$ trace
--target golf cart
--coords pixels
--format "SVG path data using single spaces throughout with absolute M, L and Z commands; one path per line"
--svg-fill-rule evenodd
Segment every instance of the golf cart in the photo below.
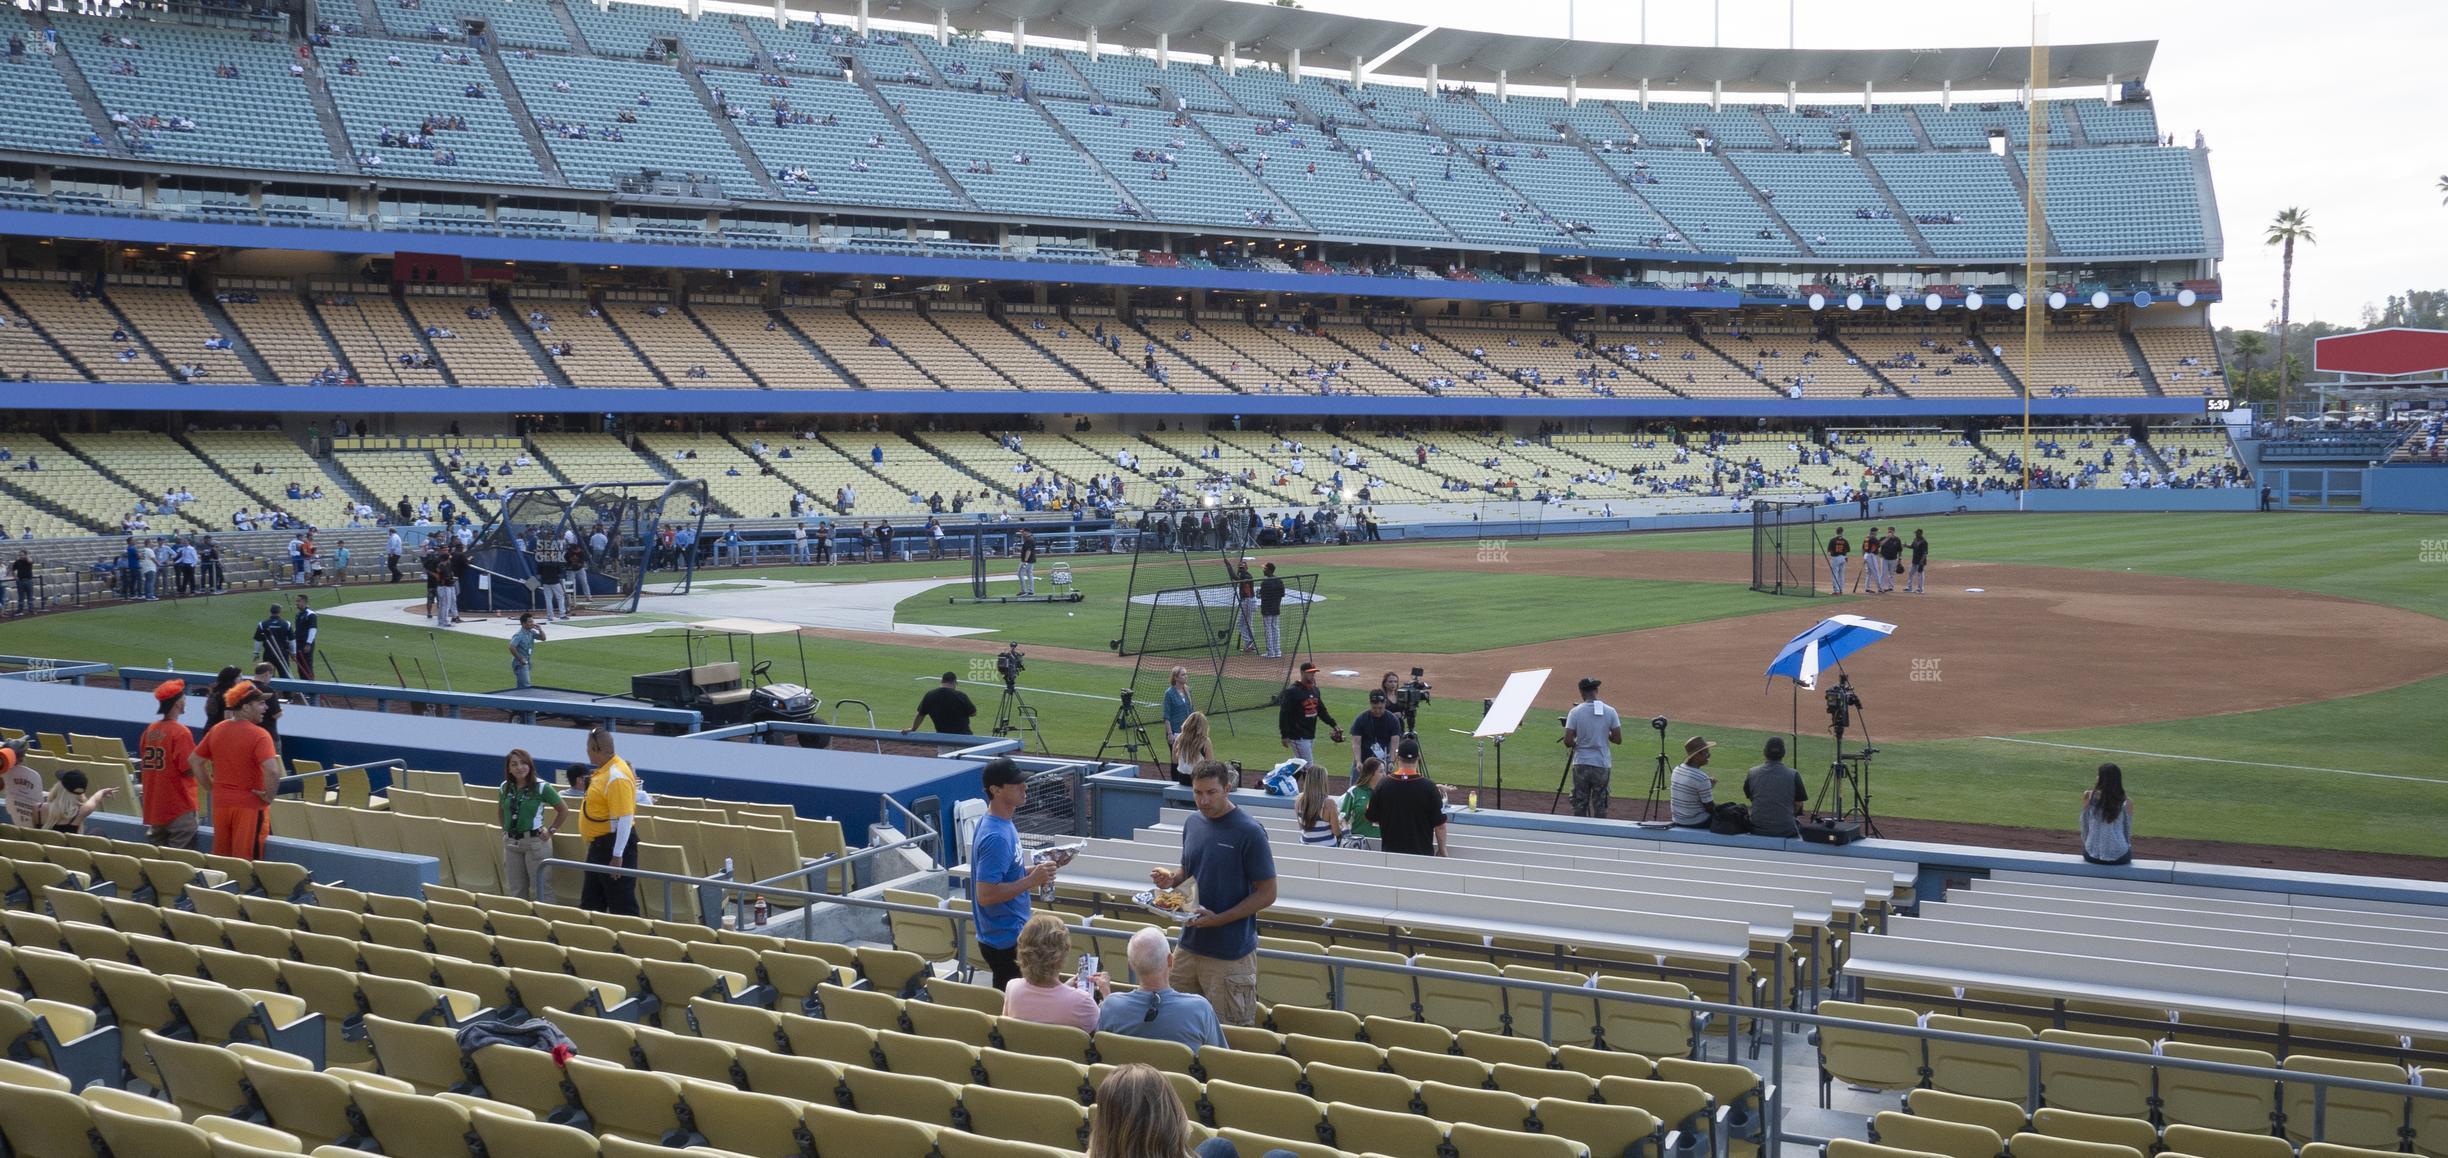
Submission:
M 709 728 L 759 722 L 817 723 L 821 702 L 804 683 L 777 683 L 771 679 L 772 660 L 757 657 L 756 635 L 766 633 L 753 630 L 706 632 L 691 629 L 685 633 L 686 665 L 675 669 L 637 674 L 631 677 L 631 698 L 655 706 L 698 711 Z M 821 748 L 829 745 L 829 737 L 808 733 L 795 734 L 802 747 Z M 802 681 L 807 680 L 803 642 L 798 646 Z M 745 678 L 739 653 L 741 639 L 747 640 Z M 789 630 L 797 638 L 795 629 L 775 624 L 773 631 Z

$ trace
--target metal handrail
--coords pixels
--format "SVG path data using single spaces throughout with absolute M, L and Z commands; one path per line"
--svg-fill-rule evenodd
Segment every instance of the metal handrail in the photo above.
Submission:
M 294 773 L 280 777 L 276 782 L 276 792 L 293 784 L 313 779 L 329 779 L 338 773 L 379 768 L 407 769 L 404 758 L 393 757 L 358 764 L 328 767 L 308 772 Z
M 2448 1088 L 2423 1086 L 2032 1040 L 2021 1041 L 1922 1026 L 1858 1021 L 1779 1008 L 1677 998 L 1439 969 L 1402 962 L 1382 962 L 1263 948 L 1254 951 L 1258 957 L 1324 967 L 1332 972 L 1335 1007 L 1341 1007 L 1344 972 L 1354 969 L 1542 993 L 1541 1038 L 1548 1036 L 1557 997 L 1675 1009 L 1725 1018 L 1730 1025 L 1742 1020 L 1765 1021 L 1778 1028 L 1769 1034 L 1772 1061 L 1762 1089 L 1762 1152 L 1773 1154 L 1780 1143 L 1819 1146 L 1831 1139 L 1783 1131 L 1785 1085 L 1775 1079 L 1783 1073 L 1784 1025 L 1886 1034 L 1934 1042 L 2023 1051 L 2030 1061 L 2031 1105 L 2039 1106 L 2039 1058 L 2054 1056 L 2313 1086 L 2315 1120 L 2309 1136 L 2318 1141 L 2324 1131 L 2327 1091 L 2339 1089 L 2448 1102 Z M 827 903 L 948 921 L 952 925 L 955 956 L 964 960 L 975 912 L 789 889 L 768 889 L 770 894 L 811 904 Z M 758 886 L 655 871 L 554 859 L 544 864 L 731 891 Z M 1137 931 L 1065 924 L 1067 933 L 1093 938 L 1125 939 Z

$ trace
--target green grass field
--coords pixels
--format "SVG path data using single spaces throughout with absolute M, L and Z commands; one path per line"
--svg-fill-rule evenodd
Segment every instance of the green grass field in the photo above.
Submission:
M 2436 819 L 2448 803 L 2447 677 L 2326 703 L 2136 726 L 1886 746 L 1873 781 L 1880 814 L 2071 830 L 2076 798 L 2099 760 L 2114 759 L 2126 767 L 2141 835 L 2436 855 Z M 2448 565 L 2420 562 L 2423 540 L 2448 537 L 2448 521 L 2421 516 L 2114 515 L 1974 516 L 1921 520 L 1942 558 L 2153 572 L 2366 599 L 2448 619 Z M 1310 625 L 1318 650 L 1446 653 L 1737 615 L 1790 605 L 1733 585 L 1585 579 L 1371 567 L 1366 548 L 1269 552 L 1295 570 L 1323 566 L 1333 584 Z M 1005 640 L 1101 650 L 1119 626 L 1119 610 L 1095 593 L 1120 587 L 1126 560 L 1086 559 L 1074 566 L 1092 599 L 1075 607 L 946 606 L 942 593 L 908 600 L 902 619 L 996 629 L 968 650 L 807 638 L 811 682 L 828 703 L 855 698 L 876 705 L 880 722 L 899 727 L 930 680 Z M 204 669 L 240 658 L 267 595 L 110 608 L 0 625 L 0 653 Z M 390 683 L 392 658 L 439 683 L 436 647 L 459 690 L 490 690 L 510 683 L 502 644 L 493 640 L 375 628 L 327 617 L 325 655 L 350 680 Z M 1104 735 L 1121 670 L 1033 657 L 1022 683 L 1056 752 L 1092 753 Z M 677 632 L 594 641 L 549 643 L 539 651 L 537 682 L 598 691 L 624 691 L 627 674 L 684 662 Z M 1477 758 L 1471 745 L 1447 730 L 1475 723 L 1478 702 L 1458 696 L 1431 704 L 1420 719 L 1432 770 L 1444 780 L 1470 780 Z M 1512 541 L 1512 553 L 1599 549 L 1748 551 L 1747 531 Z M 967 573 L 964 562 L 840 568 L 764 568 L 719 575 L 843 582 Z M 1560 774 L 1545 743 L 1524 743 L 1506 759 L 1506 787 L 1546 796 Z M 1239 733 L 1219 736 L 1224 755 L 1258 766 L 1278 755 L 1270 720 L 1244 716 Z M 1618 758 L 1617 794 L 1637 794 L 1647 778 L 1649 730 L 1636 728 Z M 1691 720 L 1737 755 L 1755 751 L 1764 734 L 1721 727 Z M 412 588 L 357 587 L 316 600 L 417 597 Z M 765 654 L 795 678 L 796 657 L 786 639 L 767 641 Z M 2234 680 L 2285 679 L 2239 655 Z M 1805 741 L 1804 764 L 1814 790 L 1826 746 Z M 991 719 L 994 688 L 971 688 Z

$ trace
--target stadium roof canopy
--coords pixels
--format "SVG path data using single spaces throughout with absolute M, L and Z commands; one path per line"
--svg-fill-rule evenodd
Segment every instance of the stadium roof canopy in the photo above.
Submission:
M 1243 57 L 1280 60 L 1294 48 L 1305 54 L 1304 67 L 1339 66 L 1356 57 L 1378 72 L 1418 78 L 1435 65 L 1441 83 L 1494 84 L 1501 70 L 1509 83 L 1563 88 L 1571 78 L 1587 87 L 1630 90 L 1645 80 L 1653 89 L 1785 93 L 1789 84 L 1810 92 L 1857 92 L 1866 84 L 1892 91 L 1936 91 L 1946 86 L 1976 91 L 2019 89 L 2028 76 L 2028 46 L 1853 50 L 1686 46 L 1607 42 L 1486 32 L 1326 13 L 1237 0 L 893 0 L 886 18 L 930 22 L 939 10 L 956 26 L 980 26 L 1026 20 L 1028 34 L 1084 42 L 1093 27 L 1100 46 L 1154 50 L 1162 34 L 1169 49 L 1221 57 L 1229 44 Z M 2046 87 L 2071 87 L 2146 78 L 2155 55 L 2156 41 L 2051 46 Z

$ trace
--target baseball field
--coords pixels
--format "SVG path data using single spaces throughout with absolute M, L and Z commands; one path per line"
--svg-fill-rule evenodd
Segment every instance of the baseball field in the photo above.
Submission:
M 1896 624 L 1893 636 L 1847 662 L 1876 748 L 1869 786 L 1891 833 L 2070 848 L 2078 795 L 2103 759 L 2124 766 L 2142 853 L 2448 877 L 2437 831 L 2448 791 L 2448 525 L 2433 517 L 2376 515 L 2104 514 L 1952 516 L 1919 521 L 1934 546 L 1926 593 L 1794 600 L 1749 592 L 1748 531 L 1387 544 L 1258 552 L 1284 569 L 1321 576 L 1307 644 L 1325 670 L 1328 707 L 1347 720 L 1382 673 L 1424 666 L 1436 697 L 1419 718 L 1430 773 L 1444 782 L 1495 781 L 1494 759 L 1464 735 L 1509 671 L 1554 668 L 1539 709 L 1503 752 L 1507 806 L 1545 809 L 1563 771 L 1552 718 L 1574 699 L 1574 680 L 1592 674 L 1627 722 L 1614 777 L 1616 815 L 1637 815 L 1659 745 L 1646 719 L 1665 715 L 1673 753 L 1693 734 L 1721 744 L 1712 772 L 1729 798 L 1768 734 L 1800 733 L 1798 766 L 1816 794 L 1830 755 L 1826 718 L 1814 697 L 1761 674 L 1780 644 L 1818 618 L 1843 611 Z M 991 725 L 1000 695 L 987 656 L 1016 640 L 1029 655 L 1020 686 L 1054 752 L 1089 755 L 1103 739 L 1130 662 L 1112 655 L 1127 558 L 1086 556 L 1074 563 L 1081 604 L 955 606 L 925 580 L 966 580 L 965 561 L 701 571 L 699 596 L 647 598 L 639 615 L 559 630 L 537 652 L 536 683 L 622 693 L 630 673 L 682 664 L 679 627 L 764 599 L 792 623 L 792 610 L 894 595 L 872 623 L 801 628 L 813 688 L 827 701 L 865 700 L 888 727 L 906 726 L 918 696 L 947 669 L 959 674 Z M 205 669 L 242 660 L 269 597 L 250 593 L 53 614 L 0 625 L 0 654 Z M 411 682 L 492 691 L 510 684 L 501 624 L 428 634 L 405 614 L 422 587 L 360 585 L 316 591 L 327 661 L 349 681 L 392 683 L 395 658 Z M 1217 735 L 1222 755 L 1259 768 L 1281 758 L 1271 710 L 1234 715 Z M 797 679 L 797 651 L 788 635 L 759 641 L 781 678 Z

